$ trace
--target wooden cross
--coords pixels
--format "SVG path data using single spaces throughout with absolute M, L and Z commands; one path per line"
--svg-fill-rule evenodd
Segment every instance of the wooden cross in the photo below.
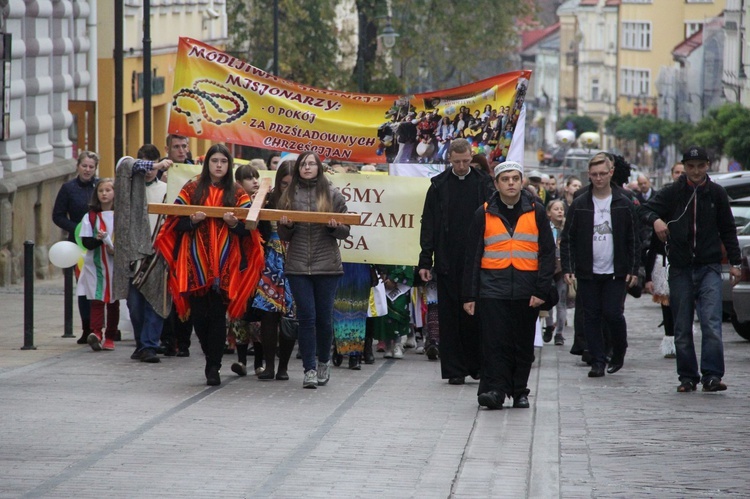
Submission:
M 191 113 L 187 118 L 187 123 L 192 126 L 197 134 L 202 134 L 202 128 L 201 123 L 203 119 L 201 115 L 196 113 Z
M 225 212 L 231 212 L 240 219 L 244 217 L 246 229 L 252 230 L 256 228 L 259 220 L 274 221 L 280 220 L 282 216 L 286 216 L 292 222 L 299 222 L 327 224 L 332 218 L 338 222 L 347 225 L 361 225 L 361 214 L 355 213 L 311 212 L 264 209 L 262 207 L 270 190 L 271 184 L 271 178 L 263 178 L 250 208 L 226 207 L 214 207 L 194 205 L 185 205 L 154 203 L 148 204 L 148 213 L 153 214 L 159 214 L 181 216 L 189 216 L 199 211 L 204 212 L 208 218 L 222 218 Z

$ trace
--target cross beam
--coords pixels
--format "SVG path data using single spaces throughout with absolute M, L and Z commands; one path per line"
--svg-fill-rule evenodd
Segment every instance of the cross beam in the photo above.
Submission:
M 220 218 L 227 212 L 232 212 L 239 219 L 245 219 L 245 226 L 251 230 L 256 228 L 259 220 L 272 221 L 279 221 L 282 216 L 287 216 L 290 221 L 295 222 L 327 224 L 331 219 L 335 219 L 338 223 L 349 225 L 361 225 L 361 215 L 356 213 L 311 212 L 267 209 L 261 208 L 265 203 L 265 199 L 270 189 L 270 178 L 264 178 L 250 208 L 230 207 L 217 207 L 194 205 L 187 205 L 152 203 L 148 204 L 148 213 L 153 214 L 159 214 L 179 216 L 189 216 L 199 211 L 204 212 L 207 217 Z

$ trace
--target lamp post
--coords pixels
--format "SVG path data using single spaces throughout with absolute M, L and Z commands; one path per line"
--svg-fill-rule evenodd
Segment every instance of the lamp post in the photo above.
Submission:
M 360 93 L 364 93 L 365 53 L 367 42 L 366 33 L 367 17 L 362 11 L 358 11 L 358 23 L 359 27 L 358 44 L 357 70 L 358 90 Z M 386 24 L 377 37 L 382 43 L 384 48 L 388 50 L 392 49 L 395 45 L 396 39 L 399 35 L 392 26 L 390 15 L 386 17 Z M 375 17 L 375 19 L 382 19 L 382 17 Z

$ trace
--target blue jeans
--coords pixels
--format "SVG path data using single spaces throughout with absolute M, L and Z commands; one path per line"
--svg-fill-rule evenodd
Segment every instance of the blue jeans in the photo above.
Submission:
M 316 368 L 316 350 L 318 362 L 324 363 L 329 361 L 333 337 L 333 326 L 332 321 L 334 300 L 340 278 L 340 275 L 287 275 L 294 301 L 299 324 L 298 329 L 298 336 L 299 350 L 302 357 L 305 372 Z
M 135 286 L 131 283 L 129 289 L 127 301 L 130 319 L 133 326 L 137 349 L 140 350 L 148 348 L 155 350 L 159 347 L 159 345 L 164 319 L 157 314 L 151 305 Z
M 715 377 L 722 378 L 725 372 L 723 350 L 722 333 L 721 264 L 710 264 L 684 268 L 669 267 L 670 306 L 673 314 L 677 370 L 680 381 L 706 382 L 708 378 Z M 702 335 L 700 372 L 703 378 L 699 375 L 693 336 L 693 319 L 696 308 L 700 322 Z

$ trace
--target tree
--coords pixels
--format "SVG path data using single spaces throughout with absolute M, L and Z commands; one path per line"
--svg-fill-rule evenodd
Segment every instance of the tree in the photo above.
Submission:
M 339 37 L 345 38 L 345 34 L 338 31 L 335 21 L 335 10 L 338 0 L 320 0 L 305 2 L 293 0 L 279 0 L 279 76 L 303 84 L 324 88 L 341 89 L 347 79 L 347 72 L 342 69 L 340 62 Z M 273 0 L 229 0 L 227 4 L 228 20 L 228 30 L 230 34 L 229 51 L 256 66 L 270 72 L 273 60 Z
M 518 35 L 518 18 L 531 17 L 534 13 L 533 2 L 514 0 L 475 0 L 471 2 L 392 0 L 393 26 L 400 35 L 397 43 L 393 50 L 393 56 L 399 63 L 396 69 L 407 87 L 420 80 L 419 67 L 424 63 L 429 67 L 431 90 L 461 85 L 491 76 L 516 67 L 508 67 L 509 57 L 517 51 Z
M 750 110 L 737 103 L 728 103 L 718 108 L 712 109 L 707 114 L 695 127 L 692 131 L 683 137 L 682 146 L 698 145 L 704 147 L 712 153 L 716 158 L 726 154 L 741 163 L 744 169 L 750 167 L 750 137 L 747 132 L 750 128 Z
M 565 124 L 572 123 L 574 129 L 577 137 L 586 132 L 598 132 L 599 126 L 597 122 L 589 116 L 569 115 L 561 121 Z

